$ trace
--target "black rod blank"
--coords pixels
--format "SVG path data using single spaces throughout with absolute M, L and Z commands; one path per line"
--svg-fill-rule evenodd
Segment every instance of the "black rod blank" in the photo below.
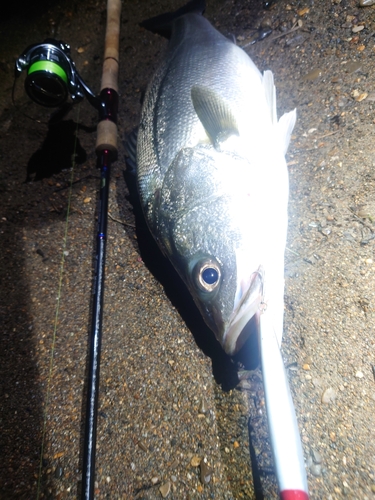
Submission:
M 101 349 L 104 294 L 105 263 L 107 231 L 107 219 L 109 188 L 110 170 L 110 154 L 108 150 L 104 150 L 101 155 L 101 173 L 100 202 L 97 239 L 97 244 L 95 278 L 92 311 L 92 321 L 89 354 L 88 380 L 87 387 L 87 398 L 84 441 L 83 465 L 82 476 L 82 500 L 92 500 L 94 496 L 97 419 L 99 392 L 100 359 Z
M 94 500 L 97 418 L 99 391 L 100 357 L 101 352 L 104 288 L 105 263 L 107 232 L 107 220 L 110 172 L 111 162 L 117 160 L 117 126 L 118 92 L 119 38 L 120 28 L 121 0 L 107 0 L 107 18 L 105 46 L 100 98 L 101 103 L 97 133 L 96 153 L 100 162 L 101 170 L 100 201 L 97 240 L 95 277 L 92 311 L 92 321 L 89 354 L 86 413 L 83 458 L 82 479 L 82 500 Z

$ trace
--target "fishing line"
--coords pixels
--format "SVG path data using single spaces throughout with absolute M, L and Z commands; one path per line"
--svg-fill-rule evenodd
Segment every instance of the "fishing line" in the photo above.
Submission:
M 49 370 L 47 386 L 47 392 L 45 400 L 45 404 L 43 420 L 42 439 L 39 466 L 37 492 L 37 500 L 39 500 L 41 492 L 41 482 L 43 463 L 43 459 L 45 442 L 47 423 L 47 419 L 50 401 L 51 389 L 52 373 L 54 365 L 54 356 L 56 340 L 57 328 L 59 316 L 61 294 L 65 260 L 65 253 L 67 245 L 68 229 L 73 184 L 75 160 L 77 142 L 78 140 L 77 135 L 79 127 L 79 119 L 80 103 L 77 107 L 77 113 L 76 122 L 77 126 L 75 135 L 73 156 L 72 157 L 72 166 L 70 178 L 70 183 L 67 208 L 61 258 L 59 278 L 57 298 L 52 338 L 51 353 L 49 366 Z

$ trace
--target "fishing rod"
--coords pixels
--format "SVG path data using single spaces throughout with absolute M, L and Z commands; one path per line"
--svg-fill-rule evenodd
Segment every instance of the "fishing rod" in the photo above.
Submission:
M 24 83 L 26 92 L 33 101 L 43 106 L 52 108 L 62 106 L 69 97 L 73 103 L 78 102 L 85 97 L 99 112 L 99 122 L 97 128 L 96 152 L 101 171 L 100 198 L 96 248 L 96 260 L 89 353 L 86 410 L 82 474 L 82 485 L 81 496 L 82 500 L 90 500 L 94 498 L 97 416 L 99 392 L 100 358 L 101 349 L 105 267 L 110 169 L 112 162 L 117 159 L 117 130 L 119 43 L 121 0 L 107 0 L 107 19 L 104 58 L 100 93 L 97 97 L 81 78 L 70 55 L 70 47 L 66 43 L 49 38 L 42 43 L 29 45 L 15 63 L 15 76 L 18 77 L 25 69 L 27 74 Z
M 100 94 L 102 106 L 99 112 L 99 122 L 97 132 L 96 152 L 101 165 L 100 206 L 98 223 L 96 273 L 92 315 L 92 325 L 90 345 L 87 399 L 82 478 L 82 500 L 92 500 L 94 496 L 96 439 L 99 387 L 100 360 L 102 329 L 105 260 L 110 169 L 111 162 L 117 159 L 117 126 L 118 94 L 119 39 L 121 7 L 121 0 L 108 0 L 107 7 L 107 20 L 104 59 Z
M 302 447 L 295 411 L 287 377 L 280 349 L 271 320 L 266 309 L 259 314 L 259 336 L 260 350 L 268 425 L 272 451 L 274 459 L 275 471 L 279 489 L 280 500 L 309 500 L 306 472 Z

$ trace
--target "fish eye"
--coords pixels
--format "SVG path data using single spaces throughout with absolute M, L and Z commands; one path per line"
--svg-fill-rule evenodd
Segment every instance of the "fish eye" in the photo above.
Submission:
M 198 262 L 194 269 L 195 281 L 197 285 L 202 291 L 207 292 L 211 292 L 215 290 L 218 286 L 220 282 L 221 278 L 221 271 L 220 267 L 218 263 L 212 259 L 206 259 L 203 261 Z
M 215 284 L 218 280 L 219 276 L 218 270 L 212 267 L 208 267 L 203 270 L 201 274 L 202 278 L 202 279 L 206 284 L 211 285 Z

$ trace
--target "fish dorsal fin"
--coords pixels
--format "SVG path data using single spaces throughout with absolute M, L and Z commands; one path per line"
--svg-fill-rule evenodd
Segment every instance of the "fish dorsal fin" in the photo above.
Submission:
M 275 90 L 273 74 L 269 69 L 263 73 L 263 86 L 267 103 L 269 107 L 271 115 L 271 120 L 273 124 L 277 123 L 276 99 L 276 90 Z
M 269 107 L 272 124 L 276 126 L 277 133 L 284 155 L 286 154 L 289 144 L 291 136 L 296 120 L 296 110 L 286 113 L 277 121 L 276 100 L 276 90 L 275 90 L 273 74 L 269 69 L 263 73 L 263 86 L 267 103 Z
M 287 113 L 283 114 L 277 124 L 277 132 L 280 139 L 281 143 L 284 147 L 284 155 L 286 154 L 289 144 L 292 132 L 295 125 L 296 119 L 296 109 L 295 109 Z
M 194 108 L 206 132 L 216 149 L 220 149 L 220 145 L 226 141 L 230 137 L 234 135 L 239 135 L 237 122 L 227 102 L 219 95 L 215 91 L 203 86 L 192 86 L 191 92 L 191 96 Z
M 174 12 L 170 12 L 156 16 L 152 18 L 142 21 L 139 25 L 144 28 L 154 33 L 156 33 L 169 39 L 172 33 L 172 26 L 174 21 L 178 18 L 186 14 L 192 13 L 199 14 L 203 14 L 206 7 L 205 0 L 190 0 L 187 4 L 183 6 L 179 9 Z

